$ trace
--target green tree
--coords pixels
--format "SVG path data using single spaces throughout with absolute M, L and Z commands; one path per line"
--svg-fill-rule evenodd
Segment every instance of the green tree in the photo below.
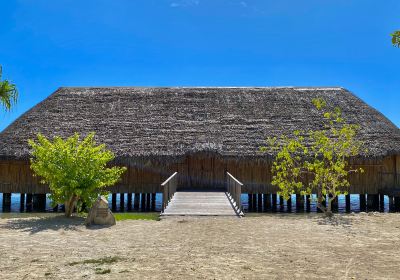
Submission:
M 400 47 L 400 29 L 399 31 L 395 31 L 395 32 L 391 34 L 392 38 L 392 44 L 395 46 Z
M 9 111 L 14 104 L 16 103 L 18 95 L 18 92 L 16 86 L 9 81 L 7 80 L 1 80 L 2 76 L 2 68 L 0 65 L 0 101 L 1 105 L 5 108 L 6 111 Z
M 75 133 L 74 135 L 65 140 L 59 137 L 54 137 L 53 141 L 48 140 L 45 136 L 38 134 L 36 143 L 34 140 L 28 140 L 31 150 L 31 168 L 37 176 L 41 177 L 41 182 L 49 185 L 51 192 L 51 198 L 54 204 L 65 203 L 65 216 L 70 217 L 76 206 L 79 209 L 83 203 L 90 208 L 99 195 L 107 195 L 105 187 L 114 185 L 126 169 L 125 167 L 107 167 L 107 164 L 114 159 L 114 155 L 111 151 L 107 150 L 104 144 L 97 145 L 94 139 L 94 133 L 90 134 L 81 141 L 79 134 Z
M 353 172 L 363 172 L 362 168 L 356 169 L 351 169 L 349 165 L 348 159 L 359 154 L 362 148 L 362 142 L 356 140 L 356 136 L 359 129 L 357 125 L 349 124 L 345 123 L 340 109 L 337 108 L 332 112 L 326 110 L 326 102 L 322 99 L 314 99 L 313 102 L 317 110 L 321 112 L 322 125 L 323 129 L 312 131 L 295 131 L 290 137 L 282 136 L 279 138 L 269 138 L 267 146 L 261 147 L 262 151 L 271 153 L 276 155 L 272 168 L 273 179 L 272 184 L 278 187 L 283 197 L 287 200 L 291 194 L 312 195 L 310 194 L 317 193 L 317 207 L 328 216 L 332 216 L 332 202 L 340 194 L 346 194 L 349 186 L 348 175 Z M 328 200 L 325 207 L 323 203 L 328 195 Z

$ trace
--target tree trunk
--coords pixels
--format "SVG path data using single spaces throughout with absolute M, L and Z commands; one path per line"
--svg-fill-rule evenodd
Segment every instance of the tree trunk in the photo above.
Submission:
M 74 210 L 76 206 L 76 201 L 77 203 L 78 197 L 76 195 L 72 195 L 70 199 L 65 202 L 65 216 L 67 217 L 71 217 Z
M 327 208 L 325 214 L 328 217 L 332 217 L 333 215 L 332 208 L 332 204 L 333 200 L 337 197 L 331 197 L 329 194 L 328 197 Z
M 326 211 L 326 207 L 324 206 L 323 206 L 322 202 L 323 204 L 323 200 L 322 191 L 318 191 L 317 196 L 317 208 L 319 208 L 325 215 Z

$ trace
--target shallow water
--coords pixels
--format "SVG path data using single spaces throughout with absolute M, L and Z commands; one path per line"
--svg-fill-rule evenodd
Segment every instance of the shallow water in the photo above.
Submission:
M 10 211 L 4 211 L 6 212 L 17 213 L 21 213 L 20 204 L 20 194 L 12 194 L 11 201 L 11 207 Z M 351 212 L 360 212 L 359 199 L 359 195 L 355 194 L 356 195 L 351 195 Z M 159 212 L 161 211 L 162 199 L 162 194 L 157 192 L 156 197 L 155 210 L 153 211 Z M 343 213 L 346 212 L 345 203 L 345 196 L 340 194 L 338 201 L 339 205 L 339 212 Z M 285 200 L 283 203 L 283 207 L 280 207 L 279 195 L 277 198 L 277 208 L 275 212 L 288 212 L 287 202 Z M 242 194 L 242 200 L 243 208 L 244 212 L 249 212 L 248 197 L 248 194 Z M 297 211 L 296 206 L 296 197 L 294 194 L 291 201 L 292 205 L 290 212 L 294 213 L 299 212 L 304 212 L 304 210 Z M 316 195 L 311 196 L 313 199 L 310 204 L 310 212 L 317 212 L 316 201 L 315 203 Z M 46 203 L 46 212 L 53 212 L 50 199 L 47 196 Z M 389 198 L 385 195 L 384 206 L 384 212 L 389 212 Z M 117 208 L 114 212 L 121 212 L 120 203 L 120 197 L 121 196 L 117 195 L 117 203 L 116 201 Z M 125 193 L 124 205 L 123 212 L 127 212 L 127 196 Z M 3 212 L 2 205 L 3 196 L 1 193 L 0 198 L 0 213 Z M 111 208 L 111 195 L 109 195 L 108 200 Z M 250 212 L 259 212 L 256 210 L 252 210 Z M 139 210 L 131 210 L 132 212 Z

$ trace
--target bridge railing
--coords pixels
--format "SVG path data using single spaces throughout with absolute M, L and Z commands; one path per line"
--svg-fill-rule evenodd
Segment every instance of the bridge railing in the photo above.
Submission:
M 241 197 L 243 184 L 232 175 L 228 172 L 227 173 L 227 192 L 230 197 L 231 202 L 234 208 L 238 215 L 243 215 Z
M 162 200 L 162 211 L 163 213 L 165 209 L 175 193 L 177 189 L 177 182 L 178 184 L 177 176 L 178 172 L 174 172 L 165 182 L 164 181 L 161 185 L 163 193 Z

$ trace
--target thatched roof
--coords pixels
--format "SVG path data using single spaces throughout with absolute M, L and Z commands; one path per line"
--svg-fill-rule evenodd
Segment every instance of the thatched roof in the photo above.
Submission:
M 47 136 L 58 135 L 66 137 L 78 132 L 84 135 L 95 130 L 99 142 L 105 143 L 119 157 L 166 156 L 178 156 L 198 151 L 215 151 L 224 156 L 260 156 L 258 149 L 268 136 L 278 136 L 299 129 L 316 129 L 320 127 L 321 119 L 320 114 L 311 103 L 313 98 L 322 97 L 326 100 L 329 106 L 337 106 L 341 108 L 345 117 L 349 122 L 361 125 L 360 139 L 365 142 L 365 146 L 368 150 L 367 156 L 381 156 L 400 153 L 400 130 L 379 112 L 369 106 L 350 92 L 342 88 L 306 88 L 284 87 L 256 88 L 183 88 L 179 87 L 159 88 L 125 87 L 93 88 L 60 88 L 60 89 L 16 120 L 0 134 L 0 158 L 25 158 L 29 156 L 27 138 L 34 138 L 39 132 Z

